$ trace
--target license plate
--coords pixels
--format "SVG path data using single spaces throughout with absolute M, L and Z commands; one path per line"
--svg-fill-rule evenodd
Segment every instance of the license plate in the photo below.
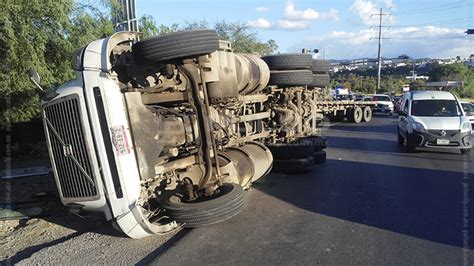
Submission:
M 451 142 L 447 139 L 437 139 L 437 144 L 440 145 L 449 145 L 450 143 Z

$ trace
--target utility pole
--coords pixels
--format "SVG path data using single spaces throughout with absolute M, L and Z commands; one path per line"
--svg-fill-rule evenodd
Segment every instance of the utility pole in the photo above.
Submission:
M 381 79 L 381 64 L 382 66 L 381 57 L 381 51 L 382 31 L 382 26 L 383 16 L 386 15 L 391 15 L 389 14 L 384 14 L 382 8 L 380 8 L 380 13 L 378 14 L 371 14 L 374 16 L 379 16 L 379 22 L 378 45 L 378 51 L 377 58 L 378 66 L 377 85 L 377 91 L 381 90 L 380 89 Z
M 382 16 L 383 18 L 382 8 L 380 8 L 379 22 L 379 26 L 378 45 L 378 53 L 377 57 L 378 65 L 377 86 L 377 91 L 380 91 L 381 75 L 381 49 L 382 31 Z
M 133 31 L 138 32 L 138 23 L 136 15 L 136 4 L 135 0 L 116 0 L 114 1 L 118 6 L 118 10 L 115 11 L 112 19 L 114 24 L 114 28 L 115 32 L 124 31 Z

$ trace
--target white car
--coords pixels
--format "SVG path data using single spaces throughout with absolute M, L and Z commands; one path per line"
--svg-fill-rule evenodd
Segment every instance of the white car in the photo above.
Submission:
M 460 150 L 463 155 L 469 153 L 472 146 L 471 137 L 471 124 L 464 111 L 459 100 L 451 92 L 441 91 L 415 91 L 406 93 L 403 97 L 399 114 L 398 133 L 398 143 L 402 145 L 406 142 L 407 151 L 412 151 L 417 147 L 456 148 Z
M 375 113 L 385 113 L 391 115 L 394 111 L 394 105 L 390 96 L 382 94 L 376 94 L 372 96 L 372 101 L 376 102 L 375 108 L 374 106 L 373 111 Z
M 473 129 L 472 133 L 474 133 L 474 103 L 465 102 L 461 102 L 462 106 L 466 116 L 467 116 L 470 121 L 471 125 L 471 126 Z

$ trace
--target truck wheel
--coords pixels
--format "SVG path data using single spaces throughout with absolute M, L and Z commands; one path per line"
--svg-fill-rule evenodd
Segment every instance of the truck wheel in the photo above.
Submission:
M 269 85 L 284 86 L 305 86 L 313 82 L 312 72 L 309 70 L 286 70 L 282 71 L 271 71 Z
M 181 58 L 192 57 L 200 55 L 212 53 L 219 48 L 219 41 L 217 33 L 212 30 L 192 30 L 165 34 L 154 37 L 135 43 L 132 48 L 134 62 L 140 64 L 151 64 L 160 61 L 164 61 Z
M 314 147 L 315 151 L 319 151 L 323 149 L 327 148 L 327 138 L 320 136 L 312 136 L 304 138 L 304 140 L 307 140 L 312 142 Z
M 291 143 L 271 143 L 265 144 L 271 152 L 275 160 L 287 160 L 304 158 L 311 155 L 315 149 L 312 142 L 307 140 L 301 140 Z
M 339 113 L 339 112 L 335 115 L 330 115 L 329 118 L 330 122 L 344 122 L 344 119 L 347 117 L 342 113 L 344 112 Z M 348 112 L 350 112 L 349 110 Z M 348 118 L 349 120 L 349 117 Z
M 406 151 L 410 153 L 415 152 L 416 148 L 416 146 L 412 144 L 412 141 L 410 141 L 410 137 L 408 132 L 406 132 Z
M 307 157 L 299 159 L 287 160 L 274 160 L 273 164 L 273 168 L 272 170 L 273 172 L 290 174 L 299 174 L 306 173 L 311 171 L 314 165 L 314 160 L 312 156 L 307 156 Z
M 356 123 L 360 123 L 362 121 L 363 117 L 363 112 L 361 107 L 357 106 L 350 111 L 349 116 L 351 122 Z
M 246 201 L 246 193 L 240 185 L 231 183 L 226 183 L 219 188 L 219 192 L 207 199 L 197 200 L 194 202 L 182 202 L 180 197 L 176 194 L 168 198 L 162 205 L 169 217 L 189 228 L 203 226 L 218 223 L 226 220 L 234 216 L 240 212 L 244 206 Z
M 402 135 L 401 135 L 399 130 L 397 128 L 397 140 L 399 145 L 403 145 L 404 143 L 404 139 Z
M 372 108 L 369 106 L 365 106 L 363 110 L 363 121 L 366 122 L 370 122 L 372 118 Z
M 352 123 L 354 123 L 354 119 L 353 121 L 354 115 L 354 108 L 352 108 L 348 110 L 347 109 L 346 114 L 347 120 Z
M 328 74 L 313 74 L 313 80 L 311 84 L 308 85 L 311 87 L 326 87 L 330 82 L 330 78 Z
M 314 59 L 312 61 L 312 65 L 311 69 L 313 72 L 314 73 L 321 73 L 326 74 L 330 69 L 330 63 L 328 60 Z
M 312 58 L 310 54 L 276 54 L 274 55 L 263 56 L 261 59 L 266 62 L 270 70 L 285 70 L 306 69 L 311 69 L 312 63 Z
M 312 156 L 314 160 L 314 164 L 324 164 L 326 161 L 326 151 L 324 150 L 320 150 L 312 154 Z

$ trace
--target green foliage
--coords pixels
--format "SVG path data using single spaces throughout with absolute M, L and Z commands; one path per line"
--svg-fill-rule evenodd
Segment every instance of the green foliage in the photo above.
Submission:
M 246 24 L 239 22 L 231 22 L 222 21 L 215 23 L 214 28 L 218 34 L 221 39 L 228 40 L 232 43 L 233 50 L 238 53 L 257 53 L 261 55 L 266 55 L 275 52 L 278 48 L 274 40 L 270 40 L 266 42 L 260 42 L 255 31 L 252 31 Z
M 19 1 L 4 3 L 0 9 L 0 49 L 2 57 L 0 65 L 0 93 L 2 97 L 0 101 L 1 114 L 0 119 L 0 128 L 11 122 L 17 122 L 26 121 L 39 116 L 39 91 L 30 82 L 27 75 L 29 69 L 35 69 L 42 77 L 42 87 L 47 88 L 60 84 L 72 78 L 74 74 L 72 67 L 72 57 L 75 50 L 85 45 L 91 41 L 113 33 L 113 27 L 109 15 L 98 16 L 98 10 L 91 10 L 91 6 L 80 6 L 75 4 L 73 0 L 65 0 L 61 1 Z
M 464 85 L 462 88 L 456 89 L 453 91 L 461 97 L 474 97 L 474 69 L 460 63 L 455 64 L 443 65 L 434 65 L 428 74 L 430 76 L 430 80 L 437 81 L 443 80 L 458 81 L 456 80 L 463 81 Z
M 265 55 L 273 53 L 278 49 L 278 46 L 274 40 L 268 40 L 267 42 L 263 42 L 258 39 L 257 33 L 249 28 L 245 23 L 220 21 L 215 23 L 212 27 L 205 21 L 186 22 L 181 28 L 178 24 L 173 24 L 170 26 L 163 25 L 157 26 L 152 16 L 144 15 L 139 20 L 140 24 L 139 28 L 145 38 L 161 34 L 184 30 L 205 29 L 211 28 L 215 30 L 221 39 L 230 41 L 232 44 L 233 50 L 238 53 L 257 53 L 261 55 Z
M 351 71 L 347 70 L 335 73 L 332 77 L 331 84 L 333 86 L 341 86 L 348 83 L 351 89 L 355 92 L 366 94 L 381 93 L 390 93 L 401 94 L 402 92 L 403 85 L 410 83 L 410 87 L 415 87 L 420 88 L 420 84 L 425 82 L 419 80 L 412 84 L 413 83 L 405 78 L 410 75 L 411 68 L 407 66 L 408 67 L 387 67 L 382 69 L 381 82 L 381 87 L 380 91 L 377 91 L 377 69 L 374 68 L 358 69 Z M 425 73 L 420 71 L 420 75 Z
M 178 24 L 172 24 L 171 26 L 167 26 L 163 25 L 157 26 L 152 16 L 147 15 L 143 15 L 143 16 L 139 18 L 139 29 L 142 34 L 141 37 L 144 39 L 161 34 L 164 34 L 177 31 L 179 30 L 179 28 Z

